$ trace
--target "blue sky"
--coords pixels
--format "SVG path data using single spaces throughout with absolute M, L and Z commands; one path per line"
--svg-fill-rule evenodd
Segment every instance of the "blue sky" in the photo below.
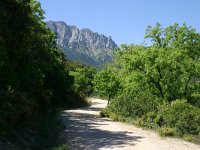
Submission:
M 151 25 L 153 26 L 158 22 L 165 27 L 174 24 L 175 22 L 181 24 L 185 23 L 189 26 L 194 27 L 199 33 L 200 29 L 200 0 L 39 0 L 42 6 L 46 13 L 45 15 L 47 22 L 48 20 L 59 21 L 63 21 L 70 25 L 74 25 L 80 28 L 89 28 L 94 31 L 107 36 L 111 36 L 112 38 L 118 45 L 123 44 L 140 44 L 144 42 L 144 36 L 147 25 Z

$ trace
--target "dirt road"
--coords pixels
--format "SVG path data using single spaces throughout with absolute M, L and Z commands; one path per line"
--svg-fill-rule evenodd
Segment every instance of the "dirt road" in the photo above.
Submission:
M 118 122 L 114 122 L 108 119 L 99 117 L 99 113 L 100 109 L 106 107 L 107 101 L 92 98 L 91 100 L 93 104 L 92 106 L 84 108 L 73 110 L 68 110 L 63 112 L 62 117 L 63 121 L 66 125 L 66 129 L 61 135 L 61 139 L 62 143 L 66 143 L 70 145 L 70 150 L 108 150 L 112 149 L 119 150 L 200 150 L 200 146 L 187 142 L 176 139 L 168 138 L 164 138 L 164 139 L 160 137 L 155 133 L 151 131 L 146 131 L 136 127 L 122 123 Z

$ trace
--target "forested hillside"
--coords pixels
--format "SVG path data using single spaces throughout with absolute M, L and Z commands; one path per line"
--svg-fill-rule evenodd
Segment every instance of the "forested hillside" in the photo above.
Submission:
M 101 94 L 111 98 L 111 103 L 106 109 L 102 111 L 102 116 L 109 116 L 117 120 L 130 121 L 140 126 L 158 130 L 161 135 L 174 136 L 172 135 L 185 136 L 189 140 L 199 142 L 200 126 L 200 84 L 199 80 L 200 76 L 200 34 L 194 29 L 185 25 L 181 26 L 177 24 L 164 28 L 158 23 L 157 23 L 155 27 L 148 26 L 145 37 L 151 40 L 151 44 L 149 46 L 141 45 L 121 45 L 116 54 L 116 59 L 108 67 L 97 74 L 94 79 L 94 89 Z M 190 137 L 189 135 L 195 135 L 194 137 Z

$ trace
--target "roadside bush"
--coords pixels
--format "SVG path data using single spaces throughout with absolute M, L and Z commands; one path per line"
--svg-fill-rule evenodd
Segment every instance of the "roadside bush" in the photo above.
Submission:
M 198 88 L 199 91 L 198 92 L 194 92 L 191 96 L 192 96 L 192 100 L 190 100 L 190 103 L 195 106 L 200 108 L 200 92 L 199 94 L 200 88 Z
M 144 95 L 143 94 L 141 90 L 140 93 L 137 91 L 133 91 L 133 93 L 125 93 L 121 96 L 120 96 L 112 101 L 111 106 L 110 105 L 112 112 L 113 112 L 119 116 L 122 116 L 126 118 L 137 118 L 141 117 L 145 114 L 149 112 L 153 111 L 157 109 L 159 102 L 158 104 L 158 99 L 154 98 L 152 94 L 148 93 Z
M 108 107 L 104 108 L 100 111 L 100 116 L 103 117 L 109 117 L 110 115 L 110 111 Z
M 182 138 L 186 141 L 191 142 L 194 140 L 194 136 L 190 135 L 186 135 Z
M 147 127 L 153 129 L 159 128 L 158 127 L 158 126 L 155 122 L 156 115 L 157 115 L 155 111 L 151 112 L 149 112 L 146 114 L 141 117 L 143 118 L 138 119 L 138 123 L 140 123 L 138 125 L 143 127 Z
M 117 113 L 113 113 L 110 107 L 107 107 L 103 109 L 100 111 L 100 116 L 103 117 L 107 117 L 113 120 L 114 121 L 123 121 L 124 123 L 125 119 L 125 118 L 116 114 Z
M 198 135 L 200 132 L 200 109 L 196 107 L 193 106 L 185 101 L 181 100 L 177 100 L 173 102 L 170 107 L 159 111 L 156 118 L 155 117 L 155 122 L 160 126 L 164 126 L 176 129 L 176 131 L 182 134 L 189 134 Z
M 0 119 L 4 120 L 7 125 L 15 126 L 19 121 L 22 123 L 30 117 L 33 112 L 33 108 L 31 102 L 30 102 L 26 93 L 15 91 L 8 91 L 4 93 L 4 97 L 0 100 Z
M 174 136 L 175 134 L 175 130 L 171 128 L 167 128 L 163 127 L 165 128 L 160 128 L 158 131 L 159 135 L 163 137 L 166 136 Z

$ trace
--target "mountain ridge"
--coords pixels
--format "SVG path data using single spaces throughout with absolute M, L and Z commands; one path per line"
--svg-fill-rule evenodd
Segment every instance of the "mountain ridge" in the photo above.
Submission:
M 88 28 L 79 29 L 79 28 L 73 25 L 67 25 L 65 22 L 61 21 L 50 21 L 46 22 L 49 29 L 57 34 L 57 39 L 56 39 L 58 46 L 62 49 L 64 53 L 70 61 L 71 60 L 81 62 L 81 63 L 93 66 L 98 66 L 102 65 L 111 61 L 114 55 L 113 51 L 117 46 L 110 36 L 108 36 L 108 37 L 103 34 L 98 34 L 100 33 L 95 32 Z

